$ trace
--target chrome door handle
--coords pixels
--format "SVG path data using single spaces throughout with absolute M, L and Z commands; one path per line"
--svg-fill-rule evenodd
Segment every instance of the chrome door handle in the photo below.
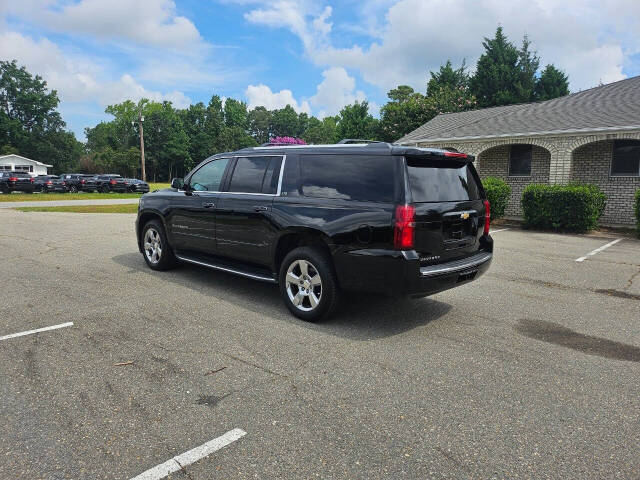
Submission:
M 266 206 L 254 206 L 254 211 L 259 212 L 263 212 L 268 211 L 268 207 Z
M 210 202 L 206 202 L 201 205 L 205 208 L 211 208 L 215 206 L 215 204 Z

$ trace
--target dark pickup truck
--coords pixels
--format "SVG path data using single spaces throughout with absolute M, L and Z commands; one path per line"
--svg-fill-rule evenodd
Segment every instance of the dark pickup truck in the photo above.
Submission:
M 325 317 L 334 309 L 341 293 L 351 290 L 414 297 L 421 297 L 469 283 L 488 270 L 493 254 L 493 241 L 489 233 L 490 220 L 489 203 L 473 163 L 474 157 L 465 154 L 436 149 L 399 146 L 386 143 L 354 143 L 311 146 L 262 146 L 213 156 L 202 162 L 184 179 L 173 179 L 171 188 L 143 195 L 140 201 L 136 227 L 139 248 L 148 266 L 156 270 L 169 269 L 181 261 L 277 284 L 287 308 L 298 317 L 311 322 Z
M 34 183 L 34 179 L 29 173 L 15 172 L 0 172 L 0 192 L 7 194 L 15 191 L 19 191 L 29 193 L 33 193 L 35 189 Z

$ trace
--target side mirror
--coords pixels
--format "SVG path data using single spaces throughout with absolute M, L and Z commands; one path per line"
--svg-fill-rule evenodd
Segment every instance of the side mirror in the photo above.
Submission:
M 184 179 L 182 178 L 173 178 L 171 182 L 171 188 L 178 189 L 182 189 L 184 186 Z

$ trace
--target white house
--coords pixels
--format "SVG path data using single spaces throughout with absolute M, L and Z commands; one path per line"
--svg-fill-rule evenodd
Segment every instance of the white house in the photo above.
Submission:
M 27 172 L 33 176 L 48 174 L 48 169 L 53 167 L 52 166 L 41 162 L 14 154 L 0 156 L 0 172 L 5 171 Z

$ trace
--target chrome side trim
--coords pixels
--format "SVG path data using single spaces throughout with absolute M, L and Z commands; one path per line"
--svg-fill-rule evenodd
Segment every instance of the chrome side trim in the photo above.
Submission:
M 424 277 L 436 276 L 446 274 L 467 270 L 467 269 L 477 267 L 491 260 L 492 258 L 492 253 L 484 252 L 462 260 L 454 261 L 431 266 L 420 267 L 420 275 Z
M 241 276 L 261 281 L 272 283 L 278 283 L 275 279 L 271 277 L 267 277 L 260 275 L 253 274 L 239 270 L 229 268 L 201 261 L 178 255 L 175 255 L 179 260 L 213 269 L 235 274 Z

